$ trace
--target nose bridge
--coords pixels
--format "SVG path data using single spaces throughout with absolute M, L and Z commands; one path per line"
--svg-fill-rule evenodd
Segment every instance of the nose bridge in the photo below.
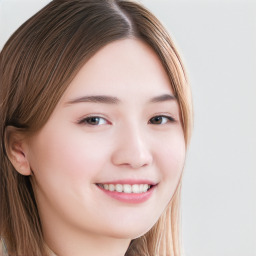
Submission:
M 137 123 L 129 122 L 125 127 L 121 127 L 116 138 L 116 146 L 112 158 L 113 163 L 116 165 L 130 166 L 131 168 L 136 169 L 151 164 L 153 159 L 152 154 L 148 140 L 144 129 Z

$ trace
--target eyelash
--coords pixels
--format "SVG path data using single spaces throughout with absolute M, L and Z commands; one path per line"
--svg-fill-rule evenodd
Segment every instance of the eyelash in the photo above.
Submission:
M 159 115 L 152 117 L 149 121 L 150 124 L 151 120 L 158 118 L 162 118 L 161 119 L 165 118 L 168 120 L 163 124 L 169 123 L 167 122 L 172 122 L 172 123 L 176 121 L 173 117 L 165 115 Z M 161 124 L 163 125 L 162 122 Z
M 91 124 L 90 125 L 89 120 L 95 119 L 99 119 L 104 120 L 104 122 L 107 124 L 111 123 L 107 121 L 108 120 L 100 116 L 89 116 L 87 117 L 82 119 L 77 123 L 80 124 L 91 126 L 96 126 L 101 125 L 103 124 Z
M 92 126 L 98 126 L 106 124 L 110 124 L 110 122 L 106 119 L 100 116 L 89 116 L 87 117 L 82 119 L 78 121 L 78 124 Z M 177 121 L 173 118 L 173 117 L 165 115 L 157 115 L 153 117 L 148 121 L 148 124 L 159 125 L 161 125 L 166 124 L 170 122 L 173 123 Z M 164 118 L 166 119 L 165 123 L 159 123 L 155 124 L 151 122 L 153 121 L 151 120 L 156 119 L 154 120 L 158 119 L 160 118 L 161 122 Z M 94 124 L 88 123 L 93 120 L 92 119 L 96 120 L 96 119 L 100 120 L 104 120 L 104 123 L 100 123 Z M 157 121 L 158 123 L 158 120 Z

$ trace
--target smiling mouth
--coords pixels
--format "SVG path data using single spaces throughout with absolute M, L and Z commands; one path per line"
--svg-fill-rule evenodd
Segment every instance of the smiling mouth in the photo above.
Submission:
M 98 184 L 96 185 L 103 189 L 107 191 L 114 192 L 125 193 L 130 194 L 134 193 L 135 194 L 145 193 L 153 187 L 153 185 L 145 184 L 132 184 L 134 185 L 128 184 Z

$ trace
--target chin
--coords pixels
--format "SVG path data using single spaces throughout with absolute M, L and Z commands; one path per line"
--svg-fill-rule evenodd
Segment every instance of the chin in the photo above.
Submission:
M 120 239 L 135 239 L 140 237 L 147 233 L 154 225 L 157 221 L 153 221 L 149 223 L 141 223 L 144 221 L 142 220 L 139 224 L 135 222 L 132 224 L 128 223 L 125 225 L 112 227 L 111 230 L 107 235 L 113 237 Z

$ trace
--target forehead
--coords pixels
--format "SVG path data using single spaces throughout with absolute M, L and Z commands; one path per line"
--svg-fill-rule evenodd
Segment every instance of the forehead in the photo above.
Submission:
M 121 99 L 128 95 L 150 97 L 154 94 L 173 94 L 169 78 L 157 54 L 145 43 L 137 39 L 125 39 L 113 42 L 104 47 L 95 54 L 81 69 L 73 80 L 63 96 L 64 101 L 84 95 L 113 95 Z

